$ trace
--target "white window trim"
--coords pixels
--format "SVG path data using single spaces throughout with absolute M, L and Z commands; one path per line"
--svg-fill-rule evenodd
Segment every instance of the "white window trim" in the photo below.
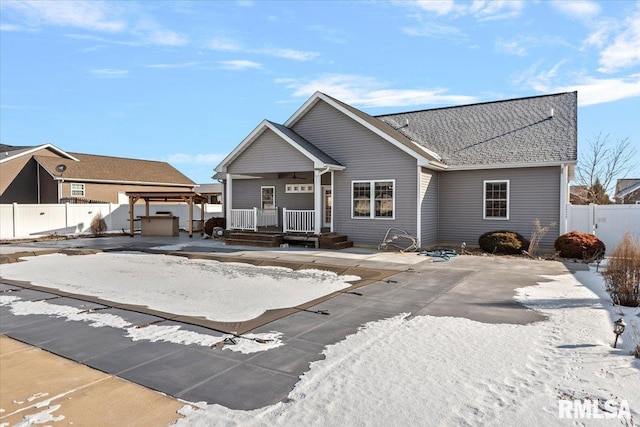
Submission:
M 83 183 L 70 183 L 70 197 L 86 197 L 86 185 Z M 80 195 L 74 195 L 74 186 L 81 186 L 82 190 L 82 194 Z M 78 189 L 75 190 L 78 191 Z
M 351 219 L 358 220 L 395 220 L 396 206 L 396 183 L 395 179 L 377 179 L 373 180 L 352 180 L 350 189 L 351 195 Z M 392 200 L 393 204 L 393 213 L 391 217 L 375 217 L 375 183 L 380 182 L 391 182 L 393 186 L 393 196 Z M 354 216 L 354 198 L 353 185 L 356 183 L 370 183 L 370 212 L 369 216 Z
M 491 220 L 504 221 L 509 220 L 510 216 L 510 180 L 506 180 L 484 180 L 482 189 L 483 195 L 483 220 Z M 486 183 L 506 183 L 506 200 L 507 204 L 506 209 L 506 217 L 486 217 Z
M 263 209 L 264 204 L 263 193 L 263 189 L 268 188 L 274 189 L 273 190 L 273 206 L 275 207 L 277 206 L 276 201 L 276 190 L 275 186 L 261 186 L 260 189 L 260 196 L 261 200 L 260 204 L 260 208 Z

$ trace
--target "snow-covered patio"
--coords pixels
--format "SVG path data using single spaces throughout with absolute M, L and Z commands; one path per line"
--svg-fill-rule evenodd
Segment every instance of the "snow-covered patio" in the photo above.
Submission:
M 379 283 L 362 288 L 362 297 L 343 295 L 316 307 L 332 306 L 332 317 L 301 312 L 255 331 L 249 338 L 269 339 L 269 346 L 247 339 L 237 344 L 243 366 L 267 366 L 265 361 L 285 357 L 288 364 L 272 368 L 285 372 L 294 363 L 303 365 L 302 374 L 283 401 L 253 410 L 233 410 L 220 404 L 197 403 L 185 394 L 179 396 L 194 403 L 182 407 L 179 426 L 240 425 L 355 425 L 378 426 L 401 425 L 567 425 L 573 421 L 560 418 L 574 412 L 561 412 L 563 402 L 596 402 L 595 415 L 603 420 L 573 420 L 589 424 L 600 421 L 605 425 L 638 425 L 640 409 L 640 361 L 631 357 L 634 330 L 631 324 L 639 324 L 640 309 L 613 307 L 596 268 L 571 273 L 559 263 L 474 257 L 463 257 L 448 264 L 413 264 L 409 271 L 393 277 L 398 283 Z M 106 329 L 124 329 L 130 340 L 190 344 L 207 348 L 224 338 L 174 326 L 151 325 L 142 329 L 123 319 L 117 320 L 105 312 L 91 312 L 45 301 L 21 300 L 19 292 L 0 295 L 0 304 L 15 316 L 47 315 Z M 496 288 L 512 289 L 515 281 L 522 284 L 514 299 L 547 316 L 547 320 L 527 324 L 485 323 L 464 318 L 463 305 L 485 291 L 486 280 Z M 132 254 L 117 254 L 139 260 L 128 273 L 123 272 L 117 288 L 124 300 L 133 296 L 135 272 L 160 271 L 161 279 L 181 286 L 179 271 L 182 263 L 203 274 L 212 264 L 181 260 L 162 271 L 168 257 Z M 419 310 L 387 316 L 381 320 L 361 322 L 366 313 L 395 307 L 401 298 L 415 298 L 432 291 L 436 299 L 423 302 L 428 308 L 454 294 L 458 301 L 434 311 L 440 313 L 449 306 L 449 316 L 415 315 Z M 60 263 L 34 265 L 29 261 L 14 265 L 32 267 L 15 275 L 21 280 L 46 281 L 50 287 L 62 280 L 77 293 L 86 292 L 86 283 L 98 281 L 85 279 L 82 272 L 58 274 Z M 613 346 L 612 321 L 623 316 L 629 326 L 614 350 Z M 469 283 L 482 285 L 461 290 L 461 285 L 442 287 L 438 284 L 453 277 L 453 271 Z M 104 276 L 118 269 L 121 259 L 114 264 L 99 263 L 88 269 Z M 336 283 L 337 276 L 313 276 L 330 289 L 341 289 L 349 284 Z M 266 377 L 258 375 L 251 380 L 254 393 L 263 393 Z M 317 347 L 319 332 L 337 337 L 331 345 Z M 316 348 L 324 354 L 306 367 L 299 360 L 312 354 Z M 473 303 L 488 313 L 501 309 L 499 303 Z M 101 256 L 66 257 L 81 267 L 84 259 L 107 260 Z M 251 281 L 263 282 L 262 270 L 247 269 Z M 364 325 L 358 329 L 341 331 L 349 321 Z M 234 375 L 225 377 L 228 387 L 244 378 Z M 216 375 L 202 384 L 212 387 L 221 384 Z M 346 312 L 346 301 L 358 301 L 358 308 Z M 37 258 L 59 260 L 65 256 L 57 255 Z M 202 383 L 209 374 L 203 373 L 195 380 Z M 182 299 L 174 294 L 165 293 L 165 298 Z M 232 264 L 225 277 L 238 270 Z M 53 415 L 64 414 L 64 404 Z M 276 270 L 280 276 L 290 274 L 284 270 Z M 190 375 L 187 365 L 180 372 Z M 137 349 L 138 343 L 125 349 Z M 91 292 L 108 292 L 97 288 Z

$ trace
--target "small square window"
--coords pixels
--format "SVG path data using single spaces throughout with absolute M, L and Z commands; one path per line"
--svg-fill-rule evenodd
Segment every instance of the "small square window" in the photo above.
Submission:
M 85 184 L 83 183 L 71 183 L 71 197 L 85 197 Z
M 484 181 L 484 194 L 483 198 L 484 202 L 484 219 L 509 219 L 509 180 L 504 181 Z

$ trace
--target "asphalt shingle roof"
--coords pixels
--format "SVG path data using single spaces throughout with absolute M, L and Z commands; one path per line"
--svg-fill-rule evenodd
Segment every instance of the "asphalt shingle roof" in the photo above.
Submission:
M 67 167 L 62 175 L 67 179 L 92 180 L 115 182 L 139 182 L 159 184 L 175 184 L 183 186 L 195 186 L 194 182 L 169 164 L 165 162 L 124 158 L 75 153 L 68 153 L 80 161 L 47 156 L 33 156 L 49 173 L 56 177 L 62 176 L 56 169 L 56 165 L 63 164 Z
M 375 116 L 410 139 L 442 156 L 444 163 L 450 166 L 463 166 L 509 164 L 527 164 L 547 162 L 575 162 L 577 158 L 577 92 L 569 92 L 555 94 L 460 106 Z

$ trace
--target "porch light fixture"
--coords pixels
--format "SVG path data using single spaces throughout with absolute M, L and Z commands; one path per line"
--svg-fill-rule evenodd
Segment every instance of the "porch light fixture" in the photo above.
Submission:
M 621 318 L 614 322 L 614 332 L 616 336 L 614 344 L 614 348 L 618 347 L 617 346 L 617 342 L 620 335 L 624 332 L 626 325 L 626 324 L 622 318 Z

